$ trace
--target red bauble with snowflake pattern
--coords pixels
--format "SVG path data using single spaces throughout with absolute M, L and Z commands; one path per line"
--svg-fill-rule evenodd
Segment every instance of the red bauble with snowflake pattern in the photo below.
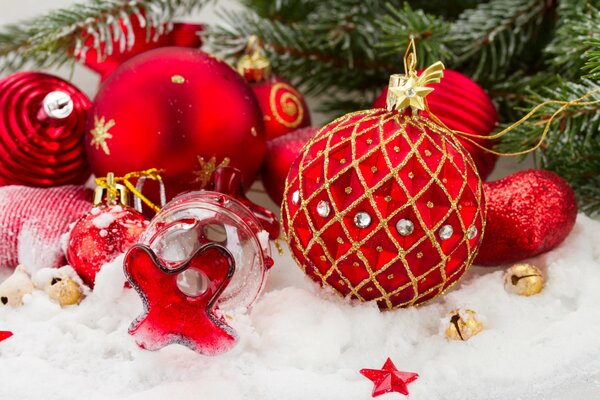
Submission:
M 344 297 L 375 302 L 383 309 L 420 304 L 441 294 L 462 276 L 475 257 L 485 225 L 485 206 L 481 180 L 472 159 L 454 135 L 432 121 L 425 112 L 414 114 L 409 111 L 390 111 L 376 109 L 347 114 L 321 129 L 303 149 L 288 174 L 282 209 L 282 222 L 292 254 L 304 272 L 321 285 L 330 287 Z

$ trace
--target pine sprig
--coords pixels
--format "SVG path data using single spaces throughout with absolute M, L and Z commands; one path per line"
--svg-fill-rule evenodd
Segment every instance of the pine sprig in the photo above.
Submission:
M 425 66 L 439 60 L 446 62 L 454 56 L 445 43 L 451 25 L 442 19 L 425 13 L 421 10 L 413 10 L 409 4 L 405 3 L 403 7 L 399 9 L 388 3 L 386 7 L 387 14 L 377 20 L 377 24 L 382 33 L 381 38 L 377 46 L 381 51 L 381 55 L 402 55 L 409 43 L 410 36 L 414 37 L 416 44 L 417 56 L 421 65 Z
M 596 213 L 600 211 L 600 104 L 572 106 L 561 112 L 552 124 L 551 129 L 541 148 L 534 154 L 541 167 L 556 172 L 569 182 L 578 196 L 582 210 L 589 213 Z M 527 122 L 504 136 L 499 150 L 511 152 L 530 148 L 537 143 L 543 128 L 551 115 L 562 106 L 556 104 L 549 104 L 541 109 Z M 527 111 L 530 107 L 548 100 L 570 100 L 578 98 L 600 88 L 596 82 L 585 79 L 578 83 L 561 81 L 556 87 L 547 88 L 538 93 L 533 93 L 528 100 L 528 107 L 522 110 Z M 585 102 L 600 101 L 600 92 L 597 92 L 585 99 Z
M 45 15 L 16 24 L 5 26 L 0 33 L 0 71 L 20 69 L 26 62 L 38 68 L 61 65 L 73 59 L 74 55 L 85 51 L 83 40 L 85 34 L 94 38 L 93 46 L 98 52 L 99 58 L 102 59 L 113 52 L 112 39 L 119 41 L 122 50 L 129 48 L 134 44 L 130 18 L 134 15 L 149 28 L 156 28 L 159 34 L 164 32 L 169 22 L 175 17 L 189 12 L 207 2 L 209 0 L 91 0 L 87 2 L 75 4 L 69 7 L 52 11 Z M 124 34 L 119 24 L 119 17 L 126 28 Z
M 378 85 L 382 88 L 390 73 L 397 72 L 399 56 L 381 58 L 375 46 L 380 36 L 374 22 L 378 14 L 377 10 L 379 5 L 383 6 L 383 1 L 373 0 L 358 2 L 354 0 L 341 0 L 337 1 L 323 1 L 300 23 L 296 22 L 288 23 L 274 19 L 264 18 L 252 11 L 240 13 L 222 12 L 222 16 L 226 23 L 208 28 L 203 34 L 208 47 L 233 62 L 242 52 L 248 37 L 255 33 L 263 39 L 267 53 L 271 60 L 274 70 L 298 84 L 309 94 L 317 94 L 334 90 L 343 93 L 351 93 L 357 91 L 368 92 Z
M 531 56 L 532 45 L 540 31 L 544 18 L 554 3 L 544 0 L 497 0 L 481 4 L 476 8 L 467 10 L 454 22 L 449 33 L 449 46 L 456 55 L 455 59 L 456 63 L 455 67 L 468 71 L 472 78 L 484 84 L 491 81 L 501 81 L 526 53 Z
M 548 60 L 549 65 L 566 79 L 576 79 L 585 74 L 587 69 L 593 75 L 595 67 L 600 65 L 600 25 L 600 12 L 596 7 L 580 0 L 567 3 L 560 2 L 558 25 L 552 40 L 544 50 L 544 54 Z

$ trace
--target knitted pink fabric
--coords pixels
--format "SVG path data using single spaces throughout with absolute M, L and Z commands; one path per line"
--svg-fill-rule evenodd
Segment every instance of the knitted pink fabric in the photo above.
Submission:
M 58 267 L 64 262 L 64 254 L 61 248 L 61 235 L 67 232 L 71 223 L 75 222 L 89 211 L 92 206 L 92 191 L 81 186 L 64 186 L 49 188 L 37 188 L 14 185 L 10 186 L 0 187 L 0 269 L 9 268 L 22 264 L 31 272 L 44 267 Z

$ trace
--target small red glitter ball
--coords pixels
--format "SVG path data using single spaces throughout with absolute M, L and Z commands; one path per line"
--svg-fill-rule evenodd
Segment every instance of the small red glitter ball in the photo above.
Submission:
M 451 129 L 479 135 L 488 135 L 493 132 L 498 121 L 498 117 L 495 106 L 483 88 L 466 76 L 456 71 L 445 69 L 444 78 L 440 82 L 429 85 L 436 90 L 427 96 L 427 101 L 432 113 Z M 480 177 L 484 180 L 488 177 L 494 168 L 497 156 L 481 149 L 469 141 L 462 138 L 457 138 L 469 153 L 477 166 Z M 386 108 L 387 87 L 372 106 Z M 476 142 L 487 148 L 492 148 L 493 142 L 477 138 Z
M 567 182 L 555 173 L 542 170 L 526 170 L 511 175 L 500 180 L 484 184 L 484 189 L 488 212 L 487 217 L 486 233 L 475 261 L 479 265 L 489 265 L 493 266 L 512 263 L 544 253 L 558 246 L 568 235 L 575 224 L 578 208 L 575 194 Z
M 367 301 L 375 301 L 383 309 L 420 304 L 439 295 L 462 276 L 474 258 L 484 229 L 485 207 L 481 182 L 472 159 L 453 135 L 434 123 L 423 113 L 418 115 L 374 109 L 346 115 L 323 127 L 304 148 L 290 170 L 282 206 L 282 223 L 293 255 L 304 272 L 320 284 L 332 288 L 342 296 Z
M 93 287 L 96 275 L 104 264 L 112 261 L 119 255 L 129 250 L 138 240 L 148 223 L 142 214 L 129 207 L 118 205 L 102 205 L 93 208 L 90 212 L 77 222 L 71 231 L 67 247 L 67 259 L 69 263 L 88 286 Z

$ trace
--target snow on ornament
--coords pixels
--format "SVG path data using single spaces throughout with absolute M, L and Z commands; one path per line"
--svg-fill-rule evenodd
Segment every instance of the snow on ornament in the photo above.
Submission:
M 140 347 L 150 350 L 156 350 L 173 343 L 182 344 L 201 354 L 217 355 L 228 350 L 236 343 L 237 334 L 224 318 L 224 314 L 239 308 L 247 308 L 251 306 L 262 290 L 270 268 L 273 264 L 269 246 L 269 234 L 266 230 L 274 227 L 269 221 L 255 216 L 259 207 L 254 210 L 230 194 L 243 191 L 237 187 L 241 180 L 241 172 L 217 169 L 215 187 L 229 193 L 209 191 L 191 192 L 178 196 L 165 206 L 152 220 L 138 243 L 127 253 L 124 264 L 125 275 L 143 300 L 144 311 L 131 325 L 129 330 Z M 262 218 L 266 214 L 258 212 Z
M 96 275 L 104 264 L 108 263 L 131 248 L 138 240 L 148 223 L 142 213 L 128 206 L 129 202 L 129 196 L 126 187 L 114 181 L 114 175 L 109 173 L 106 180 L 96 180 L 102 184 L 97 187 L 94 207 L 74 225 L 69 236 L 66 253 L 68 262 L 87 285 L 93 288 Z
M 391 75 L 387 109 L 373 109 L 348 114 L 323 127 L 304 148 L 294 163 L 287 178 L 282 208 L 282 219 L 285 235 L 294 257 L 301 268 L 310 278 L 347 298 L 376 302 L 382 310 L 419 304 L 436 297 L 445 291 L 463 275 L 476 255 L 485 226 L 485 206 L 481 180 L 472 159 L 454 135 L 426 110 L 425 96 L 433 90 L 425 85 L 441 80 L 444 66 L 438 61 L 417 77 L 415 70 L 416 59 L 413 41 L 407 52 L 405 63 L 406 75 Z

